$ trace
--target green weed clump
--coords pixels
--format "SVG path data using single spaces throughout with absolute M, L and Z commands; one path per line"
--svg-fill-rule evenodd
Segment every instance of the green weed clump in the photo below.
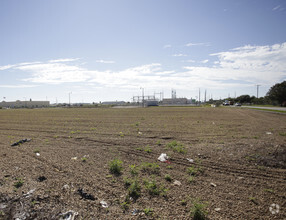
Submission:
M 82 162 L 87 162 L 87 157 L 83 157 L 81 158 Z
M 129 165 L 131 175 L 135 176 L 138 175 L 138 167 L 135 166 L 137 165 Z
M 198 171 L 199 171 L 199 169 L 193 166 L 189 167 L 187 169 L 188 174 L 191 174 L 189 175 L 193 176 L 197 175 Z
M 145 215 L 150 216 L 154 215 L 153 214 L 153 209 L 151 208 L 146 208 L 143 210 Z
M 146 172 L 150 174 L 159 174 L 160 168 L 158 164 L 154 163 L 151 163 L 145 162 L 143 163 L 142 163 L 141 167 L 141 171 Z
M 197 201 L 194 201 L 193 205 L 191 209 L 191 214 L 190 214 L 193 220 L 203 220 L 207 219 L 207 216 L 208 212 L 206 210 L 206 205 L 205 203 L 201 203 Z
M 171 176 L 168 174 L 166 174 L 164 178 L 166 179 L 164 180 L 171 182 L 172 180 Z
M 115 159 L 113 160 L 109 163 L 109 171 L 113 174 L 120 175 L 122 170 L 123 170 L 122 164 L 124 163 L 122 161 L 118 159 Z
M 130 185 L 128 189 L 128 193 L 129 197 L 131 197 L 135 199 L 137 199 L 140 195 L 141 187 L 138 181 L 136 180 L 132 180 Z
M 152 181 L 145 180 L 144 183 L 146 189 L 150 195 L 160 195 L 165 196 L 168 190 L 162 185 L 160 185 L 155 181 L 157 180 L 150 180 Z
M 149 145 L 145 147 L 144 151 L 148 153 L 151 153 L 152 151 L 152 150 L 149 146 Z
M 33 152 L 36 153 L 40 153 L 40 149 L 38 148 L 36 148 L 36 150 L 35 148 Z
M 184 146 L 184 145 L 174 140 L 175 141 L 170 141 L 172 142 L 168 143 L 166 147 L 168 148 L 166 149 L 170 149 L 174 152 L 176 152 L 180 153 L 185 154 L 187 151 Z
M 14 185 L 17 189 L 21 187 L 22 185 L 23 187 L 24 182 L 21 178 L 17 178 L 17 182 L 14 183 Z

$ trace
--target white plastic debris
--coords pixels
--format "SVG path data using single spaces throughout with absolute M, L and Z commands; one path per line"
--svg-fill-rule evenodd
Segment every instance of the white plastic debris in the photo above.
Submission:
M 66 183 L 63 187 L 64 190 L 69 190 L 70 188 L 71 187 L 67 184 Z
M 132 209 L 132 215 L 137 215 L 139 211 L 138 209 L 134 209 L 133 211 Z
M 214 183 L 210 183 L 210 184 L 212 187 L 216 187 L 217 185 Z
M 168 160 L 170 158 L 166 155 L 168 154 L 162 153 L 158 158 L 159 161 L 164 162 Z
M 189 158 L 187 158 L 188 161 L 192 163 L 194 162 L 194 160 Z
M 33 194 L 36 189 L 37 188 L 35 188 L 31 190 L 22 196 L 29 198 L 27 197 L 29 197 Z
M 273 133 L 271 132 L 266 132 L 267 135 L 271 135 Z
M 216 208 L 213 210 L 218 211 L 222 210 L 220 209 L 222 208 Z
M 70 211 L 60 214 L 61 218 L 60 216 L 60 220 L 74 220 L 75 218 L 75 216 L 79 215 L 77 214 L 79 213 L 72 210 L 68 210 Z
M 181 186 L 181 182 L 177 180 L 175 180 L 173 184 L 179 186 Z
M 40 153 L 36 153 L 36 156 L 40 156 Z
M 72 157 L 71 160 L 77 160 L 77 157 Z
M 272 214 L 278 214 L 279 212 L 280 206 L 278 204 L 274 204 L 274 203 L 270 205 L 269 210 Z
M 142 131 L 141 133 L 139 130 L 138 135 L 142 135 Z
M 100 205 L 101 204 L 103 208 L 108 208 L 108 204 L 104 201 L 102 201 L 104 200 L 100 201 Z

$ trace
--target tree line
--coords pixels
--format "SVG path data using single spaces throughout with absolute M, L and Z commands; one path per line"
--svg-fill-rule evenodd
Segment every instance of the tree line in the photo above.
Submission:
M 230 98 L 230 97 L 225 100 L 228 100 L 234 103 L 248 104 L 265 105 L 278 105 L 286 107 L 286 81 L 281 82 L 283 83 L 278 83 L 272 86 L 267 93 L 266 96 L 257 98 L 258 97 L 246 95 L 242 95 L 238 97 L 234 98 Z

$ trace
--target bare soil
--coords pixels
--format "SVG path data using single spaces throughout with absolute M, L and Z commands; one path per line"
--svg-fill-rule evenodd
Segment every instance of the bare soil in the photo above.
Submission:
M 215 108 L 160 107 L 156 108 L 116 109 L 38 109 L 0 110 L 0 219 L 68 219 L 68 215 L 62 215 L 70 210 L 77 214 L 74 219 L 191 219 L 191 210 L 195 201 L 206 205 L 208 219 L 286 219 L 286 115 L 235 108 Z M 130 197 L 126 179 L 136 180 L 141 187 L 137 198 Z M 110 173 L 110 162 L 116 158 L 122 161 L 123 169 L 120 176 Z M 159 195 L 149 194 L 145 182 L 155 180 L 159 189 Z M 166 146 L 174 140 L 183 145 L 185 152 L 175 152 Z M 142 168 L 146 162 L 159 164 L 157 172 L 147 171 Z M 166 153 L 170 158 L 167 164 L 157 160 L 161 153 Z M 280 206 L 273 215 L 268 208 L 274 203 Z M 17 146 L 10 145 L 22 139 L 32 139 Z M 130 165 L 134 165 L 137 173 L 131 172 Z M 196 172 L 191 175 L 187 169 L 191 167 Z M 170 175 L 171 181 L 166 180 L 165 174 Z M 102 201 L 106 202 L 108 207 L 103 207 Z

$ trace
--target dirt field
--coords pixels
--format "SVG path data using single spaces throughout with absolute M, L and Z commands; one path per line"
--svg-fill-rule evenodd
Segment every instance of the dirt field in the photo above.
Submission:
M 198 108 L 161 107 L 157 108 L 117 109 L 38 109 L 0 110 L 0 219 L 72 219 L 72 213 L 76 219 L 191 219 L 191 211 L 195 203 L 204 205 L 200 208 L 208 212 L 208 219 L 286 219 L 286 114 L 279 114 L 236 108 Z M 110 162 L 115 159 L 121 160 L 123 168 L 119 176 L 110 172 Z M 171 158 L 165 163 L 157 160 L 161 153 L 165 153 Z M 10 145 L 22 139 L 32 139 L 17 146 Z M 70 210 L 74 211 L 69 214 L 62 215 Z

